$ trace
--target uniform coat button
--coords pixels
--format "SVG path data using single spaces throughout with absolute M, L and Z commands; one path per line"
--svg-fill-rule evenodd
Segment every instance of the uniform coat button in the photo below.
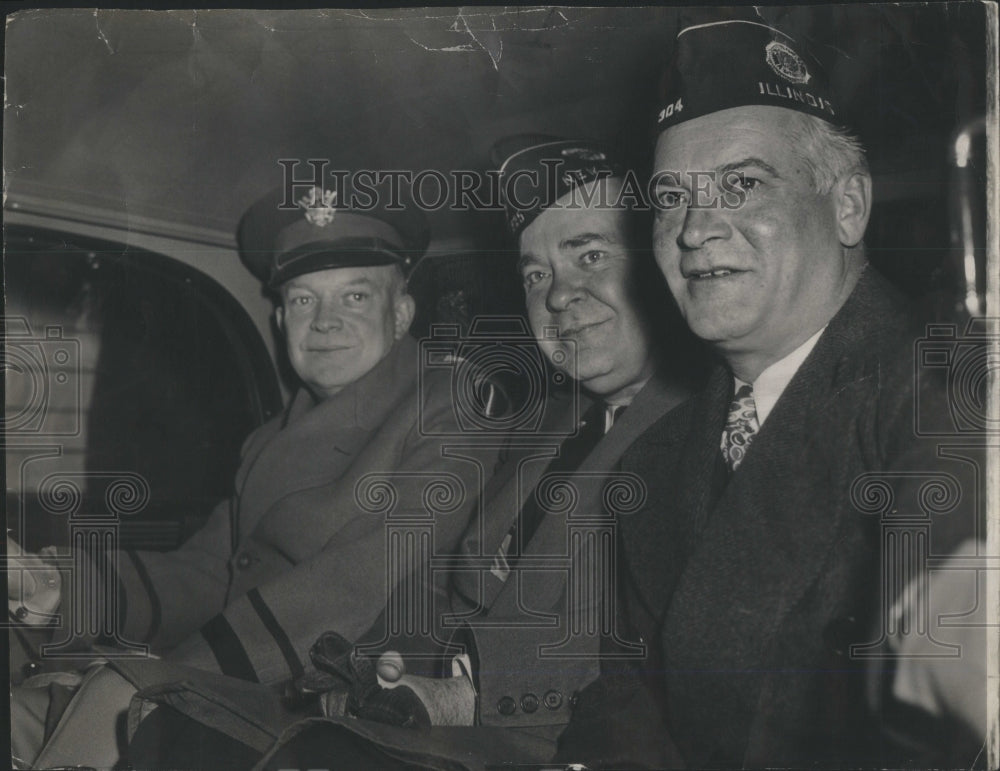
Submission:
M 534 713 L 539 708 L 539 699 L 535 694 L 531 693 L 523 694 L 520 701 L 522 710 L 527 714 Z
M 244 570 L 250 566 L 252 562 L 252 558 L 250 554 L 246 552 L 239 554 L 236 560 L 236 565 L 239 569 Z
M 500 714 L 507 716 L 512 715 L 516 710 L 516 702 L 511 696 L 504 696 L 497 702 L 497 709 Z
M 561 693 L 556 690 L 550 690 L 543 696 L 543 702 L 546 708 L 550 710 L 558 710 L 562 704 L 563 698 Z

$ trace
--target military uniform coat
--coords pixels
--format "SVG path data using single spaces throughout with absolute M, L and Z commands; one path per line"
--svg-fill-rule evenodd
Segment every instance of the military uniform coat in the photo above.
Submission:
M 387 600 L 386 518 L 373 487 L 366 506 L 360 506 L 361 486 L 374 476 L 390 474 L 397 505 L 391 515 L 427 517 L 423 494 L 432 480 L 440 480 L 456 498 L 448 507 L 475 499 L 485 474 L 477 465 L 443 457 L 441 433 L 457 432 L 448 377 L 426 377 L 418 390 L 418 348 L 407 336 L 372 371 L 331 398 L 315 405 L 309 394 L 300 390 L 285 414 L 262 426 L 246 441 L 232 499 L 217 506 L 202 529 L 174 553 L 116 553 L 109 562 L 120 584 L 119 629 L 127 640 L 144 641 L 176 662 L 270 684 L 301 673 L 310 646 L 325 629 L 336 628 L 349 637 L 358 636 L 371 625 Z M 454 513 L 434 519 L 434 549 L 451 550 L 465 528 L 461 517 Z

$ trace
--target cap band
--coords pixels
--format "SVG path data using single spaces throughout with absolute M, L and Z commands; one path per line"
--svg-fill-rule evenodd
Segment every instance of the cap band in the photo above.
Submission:
M 287 253 L 305 244 L 321 242 L 335 244 L 345 239 L 361 237 L 377 238 L 389 244 L 396 249 L 402 249 L 402 242 L 398 233 L 391 225 L 379 219 L 345 210 L 332 210 L 335 212 L 330 223 L 325 226 L 318 226 L 303 218 L 287 226 L 275 236 L 274 249 L 277 255 L 275 259 L 275 268 L 279 270 L 289 257 Z
M 581 141 L 559 140 L 530 145 L 510 154 L 499 167 L 500 189 L 504 202 L 508 231 L 516 238 L 546 209 L 554 205 L 557 200 L 575 189 L 600 179 L 621 175 L 624 171 L 621 165 L 600 145 Z
M 412 257 L 405 254 L 387 242 L 376 238 L 359 237 L 339 240 L 335 242 L 325 241 L 314 242 L 301 245 L 289 252 L 283 253 L 267 283 L 271 288 L 276 288 L 286 281 L 304 274 L 328 269 L 398 264 L 405 271 L 412 261 Z

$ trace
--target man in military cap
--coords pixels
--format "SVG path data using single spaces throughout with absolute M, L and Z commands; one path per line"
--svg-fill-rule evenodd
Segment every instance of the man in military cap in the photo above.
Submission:
M 117 628 L 123 639 L 145 643 L 172 663 L 270 685 L 301 675 L 310 645 L 323 630 L 333 627 L 354 638 L 368 629 L 384 605 L 388 572 L 384 517 L 361 506 L 361 483 L 371 474 L 385 475 L 398 500 L 392 515 L 425 515 L 424 487 L 435 478 L 453 486 L 456 501 L 476 495 L 482 474 L 474 464 L 444 458 L 438 436 L 458 432 L 447 376 L 427 373 L 418 389 L 418 346 L 408 334 L 415 306 L 406 286 L 407 268 L 422 255 L 430 237 L 422 214 L 414 208 L 389 209 L 390 196 L 379 197 L 374 208 L 363 211 L 335 207 L 331 191 L 313 189 L 290 207 L 283 206 L 286 190 L 276 190 L 252 206 L 241 222 L 238 236 L 241 258 L 278 298 L 276 320 L 285 340 L 289 362 L 303 384 L 284 413 L 258 429 L 245 443 L 233 497 L 216 508 L 204 526 L 178 550 L 168 553 L 134 552 L 94 556 L 115 573 L 118 587 Z M 45 750 L 35 759 L 20 740 L 32 713 L 15 705 L 14 753 L 41 766 L 84 763 L 108 767 L 115 761 L 115 718 L 135 689 L 160 678 L 157 662 L 139 661 L 119 666 L 129 682 L 106 668 L 86 679 Z M 27 622 L 59 607 L 59 585 L 47 586 L 44 572 L 33 572 L 35 592 L 30 597 L 12 589 L 10 603 Z M 450 551 L 465 526 L 458 516 L 434 521 L 435 550 Z M 42 726 L 45 722 L 44 691 L 35 688 Z M 350 190 L 338 190 L 341 202 L 351 200 Z M 40 725 L 32 740 L 43 739 Z
M 953 726 L 901 748 L 883 733 L 901 725 L 891 705 L 892 678 L 871 689 L 873 663 L 901 649 L 919 655 L 956 655 L 922 601 L 897 602 L 902 586 L 920 586 L 927 567 L 907 544 L 921 544 L 933 554 L 948 554 L 965 535 L 976 531 L 971 463 L 937 457 L 937 446 L 914 435 L 914 341 L 920 336 L 899 294 L 867 263 L 863 241 L 871 207 L 871 179 L 860 142 L 842 127 L 846 110 L 797 40 L 755 18 L 694 24 L 680 31 L 659 107 L 653 181 L 658 207 L 653 234 L 655 256 L 688 325 L 722 360 L 700 393 L 655 425 L 626 453 L 621 467 L 644 478 L 650 490 L 644 510 L 622 521 L 624 604 L 629 635 L 649 641 L 649 658 L 639 667 L 612 666 L 582 695 L 558 757 L 590 766 L 697 767 L 881 767 L 903 763 L 950 765 L 961 732 Z M 984 664 L 969 646 L 948 663 L 969 687 Z M 906 511 L 924 527 L 904 538 L 899 523 L 879 517 Z M 919 399 L 947 410 L 943 392 L 924 379 Z M 942 498 L 930 505 L 922 487 L 941 484 Z M 911 710 L 905 719 L 931 725 L 929 713 Z

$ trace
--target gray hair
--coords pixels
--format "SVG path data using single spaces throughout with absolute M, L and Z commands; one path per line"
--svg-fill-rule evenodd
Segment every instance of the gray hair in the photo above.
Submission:
M 793 151 L 800 157 L 810 171 L 815 191 L 823 195 L 829 193 L 838 180 L 856 172 L 869 173 L 868 165 L 863 144 L 848 129 L 834 125 L 820 118 L 797 112 L 789 129 Z

